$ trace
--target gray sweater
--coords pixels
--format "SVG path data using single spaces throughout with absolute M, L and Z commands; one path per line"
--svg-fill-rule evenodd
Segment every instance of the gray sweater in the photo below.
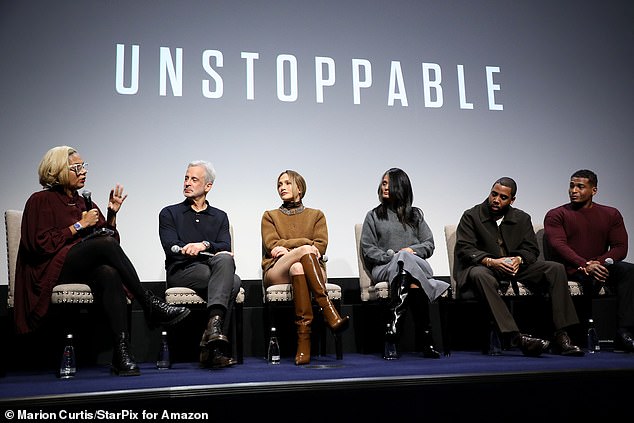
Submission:
M 361 243 L 362 255 L 367 268 L 371 270 L 374 266 L 388 263 L 393 254 L 388 254 L 388 249 L 397 252 L 403 248 L 408 247 L 413 249 L 420 258 L 427 259 L 432 255 L 435 248 L 432 232 L 422 216 L 415 229 L 408 225 L 403 226 L 398 220 L 396 213 L 388 209 L 388 220 L 379 220 L 374 211 L 369 211 L 366 215 L 363 225 L 361 237 Z

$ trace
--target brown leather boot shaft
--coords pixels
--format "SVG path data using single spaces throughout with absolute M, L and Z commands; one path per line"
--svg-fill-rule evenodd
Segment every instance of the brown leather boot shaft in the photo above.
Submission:
M 311 326 L 313 319 L 313 313 L 310 292 L 304 275 L 296 275 L 291 277 L 291 281 L 293 289 L 293 297 L 297 330 L 297 351 L 295 361 L 296 365 L 308 364 L 310 361 L 310 355 L 311 345 L 310 340 Z
M 300 259 L 308 285 L 318 305 L 322 308 L 325 320 L 329 327 L 336 332 L 343 330 L 347 328 L 349 317 L 341 318 L 337 310 L 328 296 L 326 288 L 326 281 L 317 258 L 314 254 L 306 254 Z

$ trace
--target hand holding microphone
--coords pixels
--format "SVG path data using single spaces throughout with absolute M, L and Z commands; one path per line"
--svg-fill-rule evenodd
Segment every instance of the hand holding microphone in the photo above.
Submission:
M 188 254 L 184 252 L 183 248 L 177 245 L 173 245 L 171 248 L 171 250 L 172 252 L 177 254 L 179 253 L 184 254 Z M 196 255 L 203 255 L 212 257 L 216 254 L 205 251 L 199 251 Z
M 91 192 L 88 190 L 83 190 L 81 194 L 83 198 L 85 203 L 86 211 L 82 213 L 82 217 L 81 224 L 82 228 L 86 229 L 90 232 L 92 232 L 94 228 L 90 228 L 96 225 L 99 219 L 99 213 L 94 207 L 93 203 L 91 199 Z

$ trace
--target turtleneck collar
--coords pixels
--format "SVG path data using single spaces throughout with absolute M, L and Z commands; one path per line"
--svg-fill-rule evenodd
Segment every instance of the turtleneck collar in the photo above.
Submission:
M 297 202 L 289 201 L 285 201 L 279 208 L 281 212 L 287 215 L 292 215 L 300 213 L 304 210 L 304 206 L 301 200 Z

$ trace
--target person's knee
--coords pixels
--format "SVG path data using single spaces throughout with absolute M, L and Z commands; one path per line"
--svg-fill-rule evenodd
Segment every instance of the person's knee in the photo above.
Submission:
M 469 279 L 475 283 L 478 284 L 496 285 L 498 283 L 496 278 L 492 274 L 490 270 L 483 266 L 477 266 L 472 268 L 469 272 Z
M 303 275 L 304 271 L 303 267 L 301 263 L 297 262 L 292 264 L 289 269 L 289 275 L 292 276 Z
M 229 254 L 219 254 L 214 257 L 215 258 L 213 266 L 214 265 L 224 269 L 229 268 L 233 268 L 235 271 L 235 262 L 234 257 Z
M 568 286 L 568 277 L 565 268 L 563 264 L 556 262 L 548 261 L 544 263 L 546 263 L 545 274 L 553 274 L 553 283 L 562 284 Z
M 91 242 L 97 242 L 100 250 L 105 251 L 115 251 L 117 252 L 122 251 L 121 247 L 119 243 L 115 238 L 108 236 L 101 236 L 103 237 L 98 237 Z
M 299 253 L 301 258 L 302 256 L 309 254 L 313 254 L 315 250 L 313 246 L 309 245 L 303 245 L 301 246 L 296 248 L 295 251 L 296 249 Z

